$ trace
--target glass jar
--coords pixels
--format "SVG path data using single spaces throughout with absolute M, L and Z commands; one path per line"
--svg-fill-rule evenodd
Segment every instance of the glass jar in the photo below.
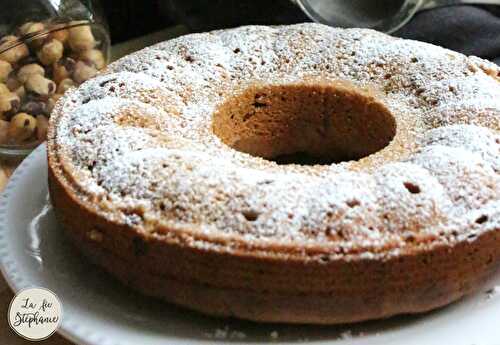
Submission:
M 75 0 L 3 0 L 0 16 L 0 157 L 24 156 L 45 140 L 49 115 L 57 101 L 65 91 L 80 84 L 96 74 L 107 65 L 110 57 L 110 38 L 106 23 L 95 1 Z

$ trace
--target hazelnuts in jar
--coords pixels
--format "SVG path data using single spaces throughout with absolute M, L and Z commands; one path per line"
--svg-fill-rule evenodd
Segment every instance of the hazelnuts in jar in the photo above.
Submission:
M 55 39 L 64 44 L 66 43 L 69 36 L 69 31 L 66 29 L 64 24 L 56 24 L 51 28 L 51 32 L 49 35 L 49 39 Z
M 96 43 L 95 39 L 91 30 L 90 26 L 86 25 L 82 25 L 85 23 L 74 21 L 70 23 L 71 27 L 68 29 L 69 33 L 68 41 L 70 46 L 73 51 L 77 52 L 81 52 L 95 48 Z
M 57 102 L 68 89 L 75 87 L 96 75 L 101 69 L 105 68 L 107 61 L 101 48 L 105 43 L 98 41 L 87 22 L 75 21 L 66 23 L 36 22 L 25 23 L 13 31 L 12 35 L 0 37 L 0 51 L 7 50 L 0 54 L 0 145 L 9 144 L 22 144 L 44 140 L 47 132 L 48 120 L 53 109 Z
M 95 49 L 91 49 L 85 51 L 81 53 L 80 58 L 83 61 L 99 70 L 105 67 L 106 62 L 103 53 L 99 50 Z
M 28 92 L 32 92 L 36 96 L 48 96 L 52 94 L 56 91 L 56 87 L 55 83 L 51 80 L 44 77 L 38 74 L 34 74 L 29 76 L 27 80 L 24 84 Z
M 40 32 L 41 32 L 45 29 L 45 25 L 43 23 L 37 22 L 27 22 L 19 28 L 19 32 L 21 37 L 33 35 L 35 35 Z M 40 37 L 38 38 L 34 38 L 29 41 L 29 45 L 30 45 L 36 48 L 40 47 L 43 43 L 44 38 Z
M 18 95 L 17 97 L 17 94 L 10 92 L 0 93 L 0 112 L 3 113 L 8 113 L 15 112 L 19 109 L 20 105 L 20 99 Z
M 21 143 L 32 136 L 35 132 L 36 129 L 37 121 L 34 117 L 28 114 L 24 113 L 18 113 L 11 119 L 8 130 L 8 134 L 9 138 L 12 142 L 17 144 Z
M 7 62 L 11 64 L 18 62 L 20 59 L 24 58 L 29 55 L 29 51 L 27 45 L 18 39 L 18 37 L 11 35 L 3 37 L 0 41 L 0 51 L 4 51 L 0 55 L 0 59 Z
M 52 39 L 43 45 L 37 54 L 38 58 L 43 65 L 47 66 L 53 64 L 61 59 L 63 55 L 64 47 L 62 43 L 56 39 Z
M 75 82 L 79 84 L 95 76 L 98 72 L 98 70 L 92 66 L 90 66 L 85 63 L 81 61 L 80 61 L 76 63 L 74 72 L 73 73 L 73 79 Z
M 69 89 L 76 86 L 76 83 L 72 80 L 74 79 L 66 78 L 68 79 L 63 79 L 59 84 L 57 88 L 57 93 L 62 94 L 63 94 Z
M 56 84 L 59 84 L 62 80 L 70 78 L 74 70 L 74 67 L 76 63 L 72 58 L 67 57 L 60 60 L 52 66 L 52 78 Z
M 18 69 L 17 75 L 17 79 L 22 83 L 26 83 L 26 82 L 30 76 L 37 74 L 38 75 L 44 76 L 45 74 L 45 69 L 41 66 L 35 63 L 31 63 L 33 64 L 29 64 L 25 65 Z
M 0 60 L 0 82 L 2 82 L 2 83 L 6 81 L 9 75 L 12 71 L 12 67 L 10 63 L 6 61 Z

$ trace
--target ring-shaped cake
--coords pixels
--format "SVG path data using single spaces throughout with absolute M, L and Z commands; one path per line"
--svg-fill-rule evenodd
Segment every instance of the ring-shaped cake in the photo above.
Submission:
M 116 61 L 101 75 L 68 92 L 57 105 L 51 117 L 48 142 L 49 186 L 56 215 L 77 247 L 94 262 L 126 284 L 150 296 L 213 315 L 238 317 L 257 321 L 331 324 L 352 322 L 430 310 L 449 303 L 477 289 L 500 263 L 500 134 L 500 70 L 494 64 L 425 43 L 399 39 L 369 30 L 331 28 L 314 23 L 275 27 L 251 26 L 185 36 L 150 47 Z

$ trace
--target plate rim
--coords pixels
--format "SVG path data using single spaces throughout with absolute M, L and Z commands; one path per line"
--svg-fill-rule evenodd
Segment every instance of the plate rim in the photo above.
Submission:
M 29 168 L 39 159 L 46 155 L 46 145 L 44 142 L 34 149 L 16 168 L 13 173 L 9 178 L 7 184 L 0 194 L 0 215 L 3 219 L 0 223 L 0 271 L 9 289 L 15 294 L 27 287 L 29 287 L 24 278 L 20 276 L 19 271 L 14 261 L 11 257 L 5 237 L 8 232 L 5 225 L 5 220 L 10 202 L 10 197 L 15 191 L 16 186 L 18 182 Z M 87 345 L 101 345 L 110 344 L 109 339 L 105 339 L 100 337 L 95 342 L 91 339 L 93 334 L 72 323 L 72 317 L 65 314 L 56 332 L 64 338 L 76 344 Z M 121 345 L 121 342 L 114 341 L 112 345 Z

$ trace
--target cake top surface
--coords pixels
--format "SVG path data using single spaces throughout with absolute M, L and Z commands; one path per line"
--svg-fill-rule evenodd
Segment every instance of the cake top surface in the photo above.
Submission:
M 179 232 L 189 233 L 192 238 L 190 245 L 206 248 L 215 247 L 214 240 L 224 239 L 228 250 L 237 243 L 250 247 L 291 247 L 339 255 L 360 255 L 368 257 L 387 255 L 475 238 L 482 232 L 499 228 L 500 199 L 499 159 L 500 72 L 496 65 L 425 43 L 394 38 L 374 31 L 359 29 L 334 29 L 316 23 L 277 27 L 252 26 L 185 36 L 147 48 L 114 62 L 104 74 L 67 93 L 55 109 L 49 134 L 49 153 L 58 163 L 66 181 L 87 206 L 108 219 L 125 224 L 148 236 L 168 238 Z M 353 89 L 372 90 L 374 102 L 380 102 L 395 118 L 397 131 L 392 141 L 383 149 L 362 159 L 326 165 L 279 164 L 232 149 L 213 133 L 212 116 L 224 101 L 255 85 L 328 85 L 338 81 L 347 82 Z

